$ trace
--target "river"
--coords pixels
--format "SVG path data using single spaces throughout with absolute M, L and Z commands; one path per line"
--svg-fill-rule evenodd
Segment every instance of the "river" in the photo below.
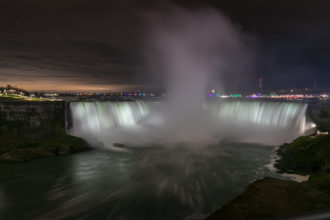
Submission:
M 178 144 L 170 147 L 161 147 L 131 148 L 122 153 L 104 149 L 98 149 L 78 154 L 37 160 L 25 163 L 9 164 L 0 164 L 0 219 L 130 219 L 173 219 L 202 219 L 234 198 L 250 183 L 265 176 L 279 176 L 265 167 L 268 163 L 275 147 L 252 144 L 223 142 L 206 146 L 190 146 Z

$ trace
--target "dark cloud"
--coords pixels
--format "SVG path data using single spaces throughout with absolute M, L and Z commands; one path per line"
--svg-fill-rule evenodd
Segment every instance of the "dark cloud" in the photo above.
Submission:
M 0 5 L 0 84 L 6 82 L 40 81 L 67 82 L 98 85 L 118 84 L 123 85 L 138 85 L 151 83 L 149 68 L 145 66 L 144 57 L 147 35 L 148 13 L 166 12 L 166 5 L 163 1 L 139 0 L 124 0 L 120 1 L 100 0 L 59 0 L 55 1 L 33 0 L 1 0 Z M 235 87 L 246 87 L 253 88 L 256 84 L 253 79 L 263 76 L 265 85 L 276 87 L 310 87 L 313 81 L 319 81 L 321 86 L 330 87 L 329 75 L 330 65 L 328 61 L 330 57 L 330 13 L 330 2 L 319 0 L 314 1 L 294 0 L 289 1 L 239 0 L 226 1 L 222 0 L 191 1 L 175 0 L 170 2 L 188 9 L 194 9 L 204 7 L 211 7 L 225 14 L 237 27 L 255 39 L 252 43 L 257 46 L 256 55 L 256 65 L 250 81 L 235 85 Z

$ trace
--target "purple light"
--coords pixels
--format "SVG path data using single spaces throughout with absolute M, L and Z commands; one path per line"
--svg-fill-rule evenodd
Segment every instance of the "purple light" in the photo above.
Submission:
M 253 96 L 248 96 L 248 98 L 259 98 L 259 96 L 257 95 L 251 95 Z

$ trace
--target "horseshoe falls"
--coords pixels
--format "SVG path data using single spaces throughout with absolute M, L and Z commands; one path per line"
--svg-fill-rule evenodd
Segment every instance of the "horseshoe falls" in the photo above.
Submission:
M 130 146 L 139 145 L 143 146 L 148 145 L 160 145 L 166 142 L 188 142 L 199 136 L 198 142 L 208 141 L 215 142 L 225 138 L 232 140 L 243 142 L 249 142 L 274 145 L 289 141 L 312 130 L 315 126 L 313 123 L 308 121 L 306 114 L 307 104 L 279 102 L 262 102 L 234 101 L 212 102 L 205 102 L 203 108 L 203 112 L 193 117 L 189 117 L 183 112 L 179 118 L 174 118 L 177 123 L 175 125 L 168 123 L 174 117 L 166 113 L 166 101 L 162 102 L 144 101 L 130 101 L 110 102 L 75 102 L 71 103 L 71 116 L 73 125 L 69 133 L 80 136 L 97 145 L 111 146 L 115 143 L 123 143 Z M 174 139 L 173 137 L 184 132 L 185 129 L 189 131 L 190 136 L 183 139 Z M 181 128 L 179 124 L 188 124 L 189 126 Z M 191 127 L 196 126 L 195 133 L 191 132 Z

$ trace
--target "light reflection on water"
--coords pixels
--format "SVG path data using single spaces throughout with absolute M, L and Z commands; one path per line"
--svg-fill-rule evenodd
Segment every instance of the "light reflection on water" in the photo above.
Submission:
M 221 143 L 223 144 L 205 147 L 189 146 L 162 147 L 131 149 L 126 153 L 103 150 L 96 150 L 80 154 L 55 158 L 42 159 L 22 164 L 0 164 L 0 207 L 4 212 L 0 213 L 0 219 L 143 219 L 201 219 L 235 197 L 249 183 L 266 175 L 276 176 L 264 167 L 268 162 L 273 148 L 249 144 Z

